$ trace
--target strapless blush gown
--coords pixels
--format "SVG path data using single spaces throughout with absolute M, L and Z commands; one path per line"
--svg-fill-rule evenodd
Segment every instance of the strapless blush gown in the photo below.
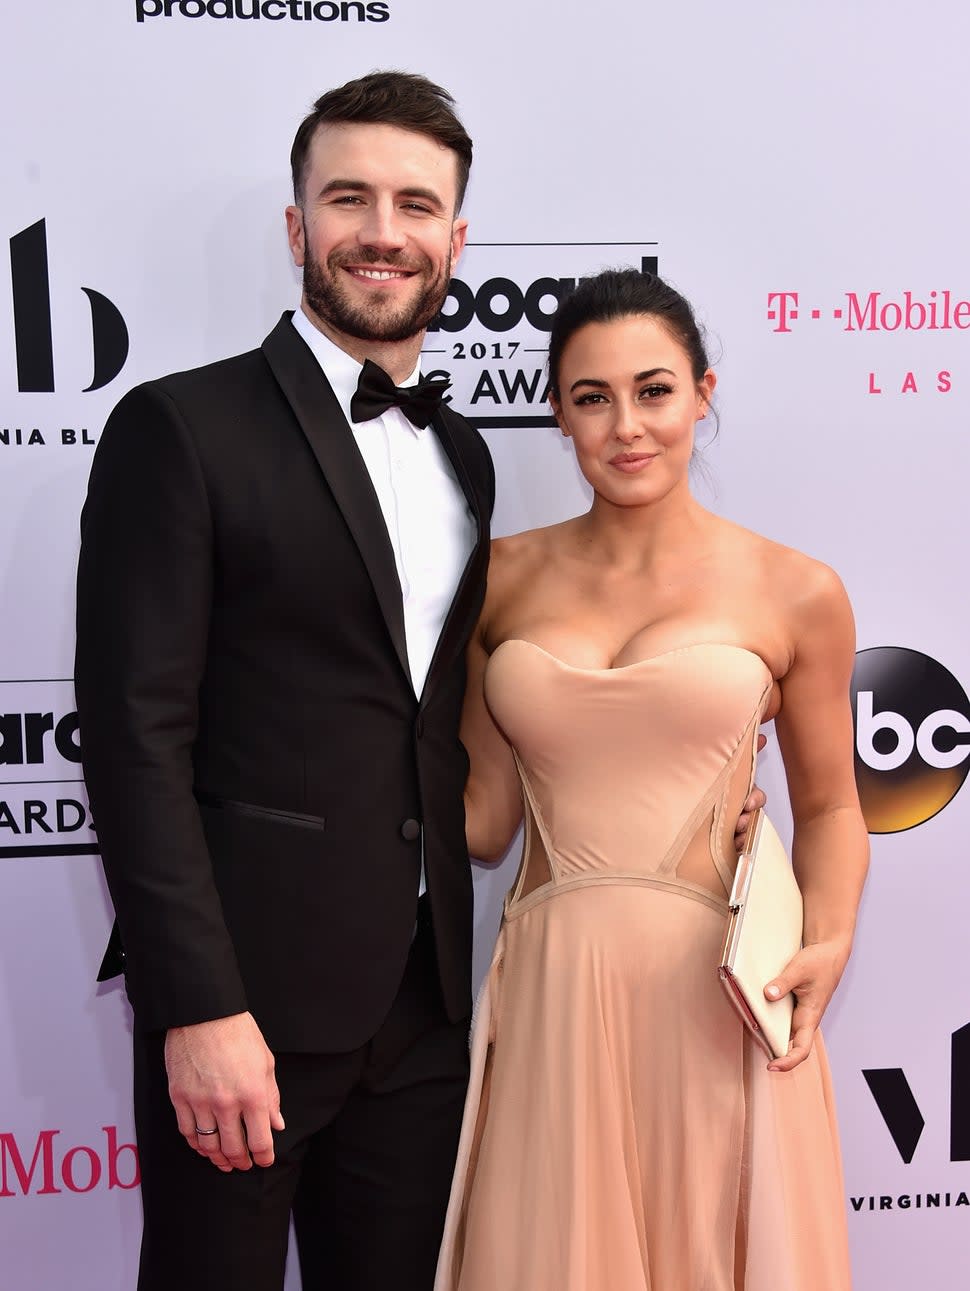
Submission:
M 820 1037 L 810 1058 L 791 1073 L 770 1073 L 724 996 L 715 971 L 725 931 L 735 814 L 753 775 L 755 735 L 772 680 L 764 661 L 744 648 L 698 643 L 610 671 L 573 668 L 526 640 L 509 640 L 494 651 L 485 677 L 488 704 L 517 754 L 527 811 L 525 860 L 507 903 L 491 969 L 479 999 L 472 1048 L 472 1076 L 435 1291 L 844 1291 L 850 1283 L 838 1136 L 828 1069 Z

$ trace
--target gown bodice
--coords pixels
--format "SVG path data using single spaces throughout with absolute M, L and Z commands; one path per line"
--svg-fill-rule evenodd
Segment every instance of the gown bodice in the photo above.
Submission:
M 679 860 L 699 830 L 710 820 L 710 855 L 725 887 L 731 886 L 722 834 L 735 823 L 724 819 L 724 808 L 734 772 L 749 786 L 753 775 L 754 735 L 773 680 L 764 660 L 747 648 L 719 643 L 693 643 L 612 670 L 573 667 L 525 639 L 508 639 L 493 651 L 486 674 L 485 694 L 491 712 L 514 749 L 527 805 L 527 829 L 539 830 L 553 885 L 641 876 L 676 881 Z

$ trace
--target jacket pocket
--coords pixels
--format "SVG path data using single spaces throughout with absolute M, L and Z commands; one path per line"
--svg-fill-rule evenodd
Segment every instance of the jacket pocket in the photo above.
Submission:
M 197 802 L 204 806 L 255 818 L 289 824 L 310 829 L 325 830 L 327 818 L 323 817 L 272 808 L 229 799 L 197 789 L 193 791 Z

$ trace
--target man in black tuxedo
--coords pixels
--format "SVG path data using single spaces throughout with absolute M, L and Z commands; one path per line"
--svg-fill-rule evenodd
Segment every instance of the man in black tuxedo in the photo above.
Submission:
M 286 210 L 289 246 L 305 277 L 302 301 L 253 352 L 136 387 L 112 413 L 95 456 L 81 527 L 76 681 L 87 781 L 118 924 L 104 974 L 124 970 L 135 1017 L 135 1108 L 145 1215 L 139 1291 L 279 1291 L 291 1211 L 295 1214 L 305 1288 L 430 1290 L 457 1140 L 466 1076 L 473 904 L 461 799 L 468 763 L 458 738 L 466 643 L 482 603 L 494 482 L 488 453 L 477 432 L 440 402 L 440 389 L 414 389 L 424 330 L 441 306 L 467 227 L 458 214 L 473 149 L 445 91 L 416 75 L 376 72 L 322 96 L 298 131 L 292 152 L 295 204 Z

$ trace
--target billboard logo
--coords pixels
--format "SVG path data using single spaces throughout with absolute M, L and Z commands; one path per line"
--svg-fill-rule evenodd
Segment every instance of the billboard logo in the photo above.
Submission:
M 0 681 L 0 858 L 71 856 L 99 853 L 99 849 L 81 772 L 81 753 L 72 683 L 67 680 L 41 681 Z
M 15 338 L 17 358 L 18 388 L 22 393 L 45 393 L 55 391 L 50 286 L 46 229 L 46 221 L 42 219 L 10 238 L 10 256 Z M 119 375 L 128 357 L 129 337 L 124 318 L 112 301 L 92 288 L 81 287 L 90 304 L 93 341 L 93 377 L 85 392 L 99 390 Z
M 556 423 L 547 406 L 548 388 L 546 366 L 549 330 L 558 305 L 574 290 L 580 280 L 616 263 L 632 264 L 644 273 L 657 272 L 656 242 L 627 243 L 469 244 L 462 261 L 462 276 L 453 278 L 441 312 L 429 327 L 423 352 L 425 375 L 448 378 L 453 385 L 446 399 L 478 429 L 554 427 Z
M 945 807 L 960 789 L 970 769 L 970 702 L 960 683 L 941 663 L 923 653 L 899 647 L 878 647 L 858 652 L 851 689 L 855 734 L 855 771 L 862 809 L 870 833 L 881 834 L 907 830 L 925 822 Z

